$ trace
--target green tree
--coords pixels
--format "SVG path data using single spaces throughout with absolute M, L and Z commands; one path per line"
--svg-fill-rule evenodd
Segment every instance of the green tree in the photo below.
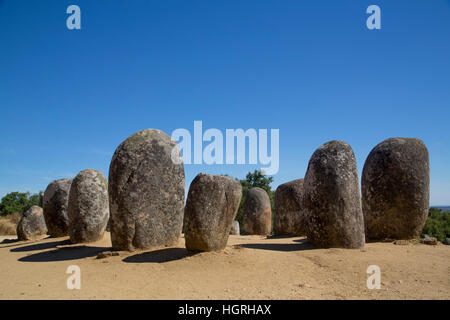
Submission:
M 34 205 L 39 205 L 39 194 L 30 194 L 30 192 L 21 193 L 19 192 L 12 192 L 5 195 L 2 199 L 0 203 L 0 216 L 4 216 L 16 213 L 22 214 L 24 212 Z
M 261 170 L 254 170 L 254 172 L 249 172 L 244 180 L 240 180 L 242 188 L 243 193 L 238 212 L 236 218 L 240 225 L 242 231 L 242 225 L 243 207 L 246 196 L 249 190 L 254 187 L 258 187 L 264 189 L 267 193 L 270 199 L 271 203 L 272 213 L 274 206 L 274 194 L 271 187 L 271 183 L 273 182 L 273 177 L 265 175 Z
M 441 242 L 445 241 L 445 238 L 450 238 L 450 212 L 444 212 L 439 209 L 435 208 L 430 208 L 429 215 L 424 228 L 422 232 L 423 234 L 427 234 L 430 236 L 436 237 Z

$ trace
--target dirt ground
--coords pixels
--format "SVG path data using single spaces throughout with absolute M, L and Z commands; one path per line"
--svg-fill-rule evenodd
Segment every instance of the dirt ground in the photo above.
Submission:
M 70 245 L 68 238 L 47 238 L 36 241 L 20 242 L 0 236 L 0 299 L 450 299 L 450 246 L 441 245 L 433 246 L 410 242 L 404 245 L 389 243 L 367 243 L 364 249 L 317 249 L 311 246 L 302 238 L 269 238 L 258 236 L 230 236 L 227 247 L 224 251 L 192 254 L 184 248 L 184 237 L 180 238 L 178 246 L 135 252 L 120 252 L 118 256 L 97 259 L 98 253 L 111 250 L 110 234 L 106 233 L 102 241 L 84 245 Z M 368 276 L 366 270 L 369 265 L 379 265 L 381 272 L 381 289 L 368 290 L 366 283 Z M 66 283 L 69 276 L 66 271 L 70 265 L 78 265 L 81 271 L 81 290 L 69 290 Z

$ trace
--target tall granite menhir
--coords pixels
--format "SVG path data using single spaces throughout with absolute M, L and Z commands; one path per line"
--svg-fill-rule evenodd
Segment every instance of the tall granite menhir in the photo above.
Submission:
M 364 165 L 362 176 L 362 202 L 367 238 L 371 240 L 396 239 L 411 239 L 420 236 L 428 215 L 429 205 L 430 181 L 429 154 L 426 147 L 421 140 L 413 138 L 390 138 L 377 145 L 370 153 Z
M 147 129 L 135 133 L 120 144 L 113 155 L 109 171 L 109 182 L 110 224 L 112 245 L 114 249 L 132 251 L 137 248 L 142 249 L 160 246 L 168 246 L 176 243 L 181 233 L 183 218 L 185 180 L 183 164 L 178 146 L 169 136 L 160 130 Z
M 44 193 L 43 202 L 43 211 L 46 225 L 48 229 L 48 234 L 52 237 L 62 237 L 68 235 L 69 220 L 67 212 L 69 193 L 72 181 L 72 179 L 62 179 L 53 181 L 49 184 Z
M 191 251 L 216 251 L 224 249 L 227 243 L 234 219 L 237 213 L 242 195 L 242 188 L 239 182 L 229 177 L 205 174 L 199 173 L 190 185 L 187 199 L 184 218 L 185 230 L 185 238 L 186 248 Z
M 79 173 L 74 179 L 72 183 L 69 195 L 68 209 L 69 223 L 69 235 L 71 243 L 93 242 L 102 239 L 104 234 L 109 217 L 108 183 L 103 174 L 99 171 L 91 169 L 86 169 Z
M 360 248 L 364 246 L 365 242 L 363 214 L 362 215 L 358 175 L 355 157 L 352 149 L 347 143 L 340 141 L 332 141 L 324 144 L 315 151 L 310 160 L 304 182 L 304 205 L 307 217 L 306 233 L 309 241 L 316 246 L 325 247 Z

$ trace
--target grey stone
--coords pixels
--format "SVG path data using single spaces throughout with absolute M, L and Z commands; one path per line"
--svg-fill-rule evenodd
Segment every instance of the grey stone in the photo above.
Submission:
M 431 237 L 427 235 L 426 237 L 420 239 L 420 242 L 424 244 L 431 245 L 437 245 L 437 241 L 438 242 L 436 238 L 435 237 Z
M 190 186 L 187 199 L 184 218 L 186 248 L 191 251 L 216 251 L 224 249 L 226 247 L 232 224 L 237 213 L 242 195 L 242 188 L 239 182 L 234 179 L 225 176 L 209 175 L 200 173 L 193 181 Z
M 43 199 L 43 209 L 45 220 L 49 235 L 52 237 L 62 237 L 68 235 L 68 231 L 69 221 L 67 212 L 70 187 L 73 179 L 59 179 L 61 180 L 56 180 L 50 183 L 45 191 Z
M 446 238 L 444 241 L 445 246 L 446 245 L 450 245 L 450 238 Z
M 270 199 L 267 193 L 264 189 L 257 187 L 252 187 L 248 192 L 245 198 L 243 208 L 243 233 L 250 235 L 268 235 L 271 233 L 272 225 L 272 221 L 271 204 Z
M 72 183 L 69 195 L 68 207 L 69 225 L 69 235 L 71 243 L 93 242 L 102 239 L 104 234 L 109 217 L 108 183 L 103 174 L 99 171 L 91 169 L 87 169 L 79 173 L 74 179 Z
M 352 149 L 347 143 L 340 141 L 332 141 L 324 144 L 315 151 L 310 160 L 304 182 L 304 207 L 306 211 L 307 219 L 306 233 L 309 241 L 315 246 L 326 247 L 359 248 L 365 245 L 364 224 L 361 206 L 358 176 L 355 157 Z
M 184 168 L 178 146 L 167 134 L 159 130 L 147 129 L 135 133 L 119 145 L 114 154 L 110 165 L 109 179 L 110 224 L 112 245 L 115 250 L 127 250 L 132 251 L 136 248 L 143 249 L 161 246 L 169 246 L 177 243 L 182 228 L 185 184 Z
M 230 235 L 240 235 L 240 227 L 239 222 L 235 220 L 236 221 L 233 221 L 232 227 L 230 231 Z
M 365 162 L 362 175 L 362 204 L 365 221 L 366 235 L 369 240 L 381 240 L 385 238 L 398 239 L 408 239 L 417 238 L 421 233 L 428 217 L 430 184 L 429 158 L 427 148 L 421 140 L 410 138 L 390 138 L 377 145 L 370 153 Z
M 279 185 L 275 192 L 274 203 L 274 234 L 280 236 L 300 236 L 305 235 L 305 230 L 306 220 L 305 211 L 303 205 L 304 183 L 304 179 L 298 179 Z
M 47 234 L 47 228 L 46 226 L 42 208 L 38 206 L 33 206 L 25 212 L 22 216 L 18 224 L 17 228 L 17 232 L 18 240 L 30 240 L 34 239 L 39 236 Z

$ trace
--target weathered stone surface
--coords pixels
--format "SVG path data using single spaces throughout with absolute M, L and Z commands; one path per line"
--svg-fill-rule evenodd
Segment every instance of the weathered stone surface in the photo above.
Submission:
M 230 235 L 240 235 L 240 227 L 239 222 L 235 220 L 236 221 L 233 221 L 232 227 L 230 231 Z
M 71 243 L 93 242 L 102 239 L 104 234 L 109 217 L 108 183 L 103 174 L 99 171 L 91 169 L 87 169 L 79 173 L 74 179 L 72 183 L 69 195 L 68 207 L 69 227 L 69 235 Z
M 190 186 L 187 199 L 184 217 L 186 248 L 192 251 L 216 251 L 224 249 L 226 245 L 234 219 L 237 213 L 242 195 L 242 188 L 239 182 L 234 179 L 223 176 L 209 175 L 200 173 L 193 181 Z
M 271 204 L 270 199 L 267 193 L 264 189 L 257 187 L 252 187 L 248 192 L 245 198 L 243 209 L 243 233 L 250 235 L 269 235 L 272 230 L 272 223 Z
M 304 207 L 307 212 L 307 222 L 306 231 L 308 239 L 313 245 L 324 247 L 362 248 L 365 242 L 363 217 L 361 207 L 359 184 L 355 157 L 352 149 L 347 143 L 340 141 L 332 141 L 324 144 L 315 151 L 310 160 L 304 182 Z
M 391 138 L 380 143 L 371 151 L 365 162 L 362 175 L 362 204 L 367 238 L 373 240 L 381 240 L 385 238 L 398 239 L 410 239 L 418 237 L 421 233 L 428 216 L 430 184 L 429 158 L 427 149 L 421 140 L 410 138 Z
M 43 209 L 45 220 L 49 235 L 52 237 L 60 237 L 68 235 L 68 229 L 69 221 L 67 212 L 69 193 L 72 179 L 59 179 L 61 180 L 56 180 L 50 183 L 45 191 L 43 201 Z
M 303 207 L 304 179 L 298 179 L 279 185 L 275 192 L 274 203 L 274 234 L 280 236 L 300 236 L 305 235 L 305 211 Z
M 45 235 L 47 232 L 47 228 L 46 226 L 42 208 L 38 206 L 33 206 L 25 212 L 22 216 L 18 224 L 17 228 L 17 232 L 18 240 L 31 240 L 41 235 Z
M 160 246 L 176 244 L 181 233 L 183 216 L 185 179 L 184 168 L 178 146 L 168 135 L 159 130 L 147 129 L 135 133 L 119 145 L 114 154 L 110 165 L 109 180 L 110 224 L 112 244 L 114 249 L 132 251 L 136 248 L 142 249 Z

